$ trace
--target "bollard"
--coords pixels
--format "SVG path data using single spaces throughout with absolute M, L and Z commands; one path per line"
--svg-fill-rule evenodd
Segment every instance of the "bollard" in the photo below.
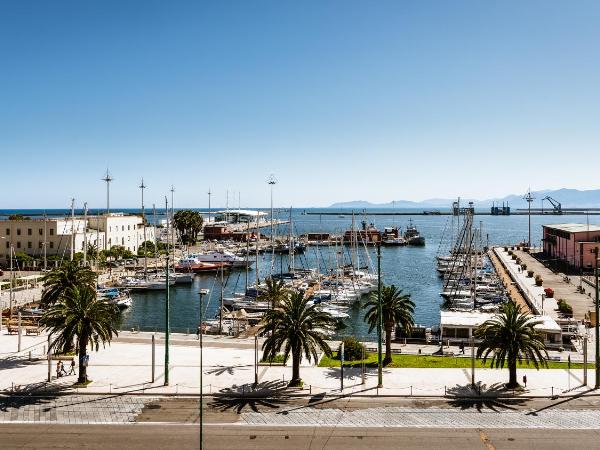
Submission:
M 32 354 L 30 350 L 29 352 L 29 358 L 28 358 L 30 362 L 32 359 Z
M 552 385 L 551 390 L 552 388 L 552 397 L 554 397 L 554 389 Z
M 410 391 L 410 396 L 414 395 L 413 394 L 413 387 L 411 384 Z
M 377 394 L 375 395 L 379 396 L 379 387 L 375 388 L 377 389 Z
M 243 385 L 242 388 L 242 394 L 244 397 L 245 393 L 245 385 Z
M 312 395 L 312 385 L 309 385 L 309 394 Z
M 447 390 L 445 385 L 444 387 L 444 396 L 448 395 L 447 394 Z

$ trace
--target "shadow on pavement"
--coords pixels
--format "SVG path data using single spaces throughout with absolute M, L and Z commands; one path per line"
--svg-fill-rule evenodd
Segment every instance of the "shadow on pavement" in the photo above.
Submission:
M 234 370 L 247 370 L 251 366 L 245 365 L 234 365 L 232 366 L 219 366 L 214 368 L 207 371 L 205 372 L 208 374 L 219 376 L 224 374 L 226 373 L 230 375 L 234 375 Z
M 498 412 L 502 410 L 517 410 L 519 406 L 526 404 L 527 400 L 522 398 L 511 398 L 502 396 L 512 392 L 512 390 L 506 390 L 504 384 L 498 383 L 488 386 L 484 384 L 478 383 L 474 389 L 470 384 L 466 385 L 457 385 L 447 390 L 447 395 L 455 398 L 448 401 L 449 406 L 462 409 L 462 410 L 475 409 L 480 412 L 485 409 L 489 409 Z
M 284 389 L 288 386 L 284 381 L 268 381 L 259 383 L 254 389 L 250 384 L 221 389 L 218 393 L 214 395 L 214 400 L 208 405 L 221 411 L 233 410 L 238 414 L 244 412 L 247 408 L 257 413 L 262 408 L 276 409 L 285 404 L 289 401 L 289 395 Z

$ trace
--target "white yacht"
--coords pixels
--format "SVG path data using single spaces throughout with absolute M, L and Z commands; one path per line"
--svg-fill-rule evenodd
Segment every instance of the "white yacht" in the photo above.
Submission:
M 194 258 L 200 262 L 211 263 L 225 263 L 233 267 L 244 267 L 252 265 L 253 261 L 236 255 L 230 252 L 226 251 L 213 251 L 203 254 L 199 254 L 189 255 L 189 257 Z

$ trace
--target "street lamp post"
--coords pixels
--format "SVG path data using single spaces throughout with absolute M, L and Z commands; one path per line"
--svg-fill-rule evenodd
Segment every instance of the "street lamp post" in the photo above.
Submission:
M 203 448 L 203 304 L 202 302 L 203 296 L 209 293 L 209 289 L 201 289 L 199 292 L 200 299 L 199 312 L 199 327 L 200 361 L 200 403 L 199 407 L 200 433 L 200 450 L 204 449 Z
M 170 253 L 168 236 L 169 219 L 167 221 L 167 244 L 166 267 L 166 294 L 165 317 L 165 359 L 164 363 L 165 367 L 164 378 L 164 385 L 169 386 L 169 349 L 170 327 L 170 300 L 169 277 L 169 251 Z M 168 219 L 168 201 L 165 196 L 165 212 L 167 219 Z
M 595 247 L 592 251 L 595 256 L 595 389 L 600 389 L 600 327 L 599 323 L 600 307 L 599 279 L 598 264 L 598 247 Z
M 378 348 L 378 388 L 383 388 L 382 375 L 382 307 L 381 303 L 382 299 L 381 296 L 382 291 L 381 276 L 381 244 L 379 241 L 377 244 L 377 259 L 378 281 L 378 287 L 377 296 L 378 300 L 377 307 L 377 326 Z

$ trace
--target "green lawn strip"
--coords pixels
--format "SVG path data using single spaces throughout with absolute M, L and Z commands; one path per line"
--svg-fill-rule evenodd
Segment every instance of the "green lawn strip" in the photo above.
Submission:
M 393 354 L 391 363 L 385 367 L 392 368 L 471 368 L 471 359 L 464 357 L 437 356 Z M 324 355 L 318 367 L 339 367 L 341 362 L 337 358 L 337 352 L 334 352 L 332 359 Z M 368 353 L 364 362 L 367 367 L 377 367 L 377 353 Z M 548 361 L 548 368 L 553 369 L 568 369 L 568 362 Z M 364 361 L 345 361 L 343 367 L 353 367 L 360 368 Z M 481 368 L 490 368 L 490 358 L 485 364 L 482 359 L 476 359 L 476 367 Z M 533 364 L 524 363 L 518 364 L 518 368 L 534 368 Z M 571 363 L 571 369 L 577 369 L 584 368 L 582 363 Z M 593 369 L 594 365 L 590 363 L 588 367 Z

